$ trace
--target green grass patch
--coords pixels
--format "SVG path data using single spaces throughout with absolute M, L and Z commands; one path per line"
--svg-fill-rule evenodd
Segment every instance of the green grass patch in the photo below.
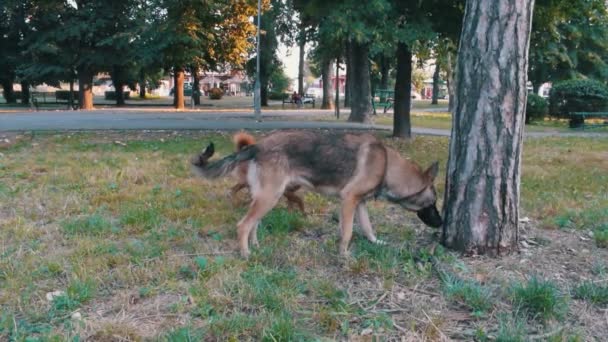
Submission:
M 464 280 L 449 274 L 442 275 L 443 289 L 447 297 L 452 300 L 465 305 L 472 311 L 474 316 L 481 316 L 493 307 L 492 291 L 488 288 L 472 280 Z
M 603 248 L 608 248 L 608 224 L 603 224 L 602 227 L 595 229 L 593 233 L 594 233 L 593 236 L 597 246 Z
M 533 277 L 524 284 L 518 284 L 513 289 L 512 297 L 514 306 L 531 317 L 539 319 L 543 321 L 562 318 L 566 313 L 568 309 L 567 301 L 565 297 L 554 283 L 550 281 Z
M 62 225 L 63 231 L 67 234 L 72 236 L 75 235 L 102 236 L 112 233 L 118 232 L 121 229 L 114 225 L 113 225 L 111 221 L 99 213 L 75 218 L 64 221 Z
M 603 286 L 599 284 L 591 282 L 585 282 L 575 287 L 573 293 L 575 298 L 587 301 L 597 305 L 608 305 L 608 286 Z

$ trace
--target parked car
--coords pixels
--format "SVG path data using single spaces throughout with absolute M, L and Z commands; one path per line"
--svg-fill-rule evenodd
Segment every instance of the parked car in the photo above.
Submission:
M 184 82 L 184 96 L 189 97 L 193 96 L 192 95 L 193 84 L 189 82 Z M 174 95 L 174 87 L 172 87 L 169 93 L 170 97 Z

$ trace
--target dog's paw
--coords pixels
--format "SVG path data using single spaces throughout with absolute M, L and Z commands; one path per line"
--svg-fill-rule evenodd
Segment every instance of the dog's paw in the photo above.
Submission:
M 376 239 L 374 242 L 375 244 L 380 245 L 386 245 L 389 244 L 385 241 L 380 239 Z

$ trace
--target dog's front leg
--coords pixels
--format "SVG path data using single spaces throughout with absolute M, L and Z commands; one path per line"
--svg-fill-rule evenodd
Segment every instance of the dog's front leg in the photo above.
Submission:
M 352 237 L 352 232 L 355 210 L 358 203 L 358 199 L 351 197 L 345 197 L 342 203 L 342 207 L 340 219 L 341 240 L 340 247 L 340 254 L 345 257 L 349 256 L 348 255 L 348 249 L 350 241 Z
M 357 216 L 363 232 L 369 241 L 374 243 L 381 244 L 385 244 L 385 242 L 381 240 L 377 239 L 370 220 L 369 216 L 368 211 L 364 202 L 361 202 L 357 207 Z

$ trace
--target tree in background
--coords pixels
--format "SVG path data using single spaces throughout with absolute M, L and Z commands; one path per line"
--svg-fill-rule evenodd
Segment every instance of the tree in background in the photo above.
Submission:
M 512 1 L 508 0 L 487 1 L 483 0 L 469 0 L 466 5 L 462 35 L 459 46 L 456 76 L 456 97 L 447 168 L 442 241 L 447 246 L 466 253 L 499 255 L 509 253 L 517 248 L 518 236 L 521 159 L 521 151 L 527 91 L 527 63 L 532 16 L 533 0 Z

